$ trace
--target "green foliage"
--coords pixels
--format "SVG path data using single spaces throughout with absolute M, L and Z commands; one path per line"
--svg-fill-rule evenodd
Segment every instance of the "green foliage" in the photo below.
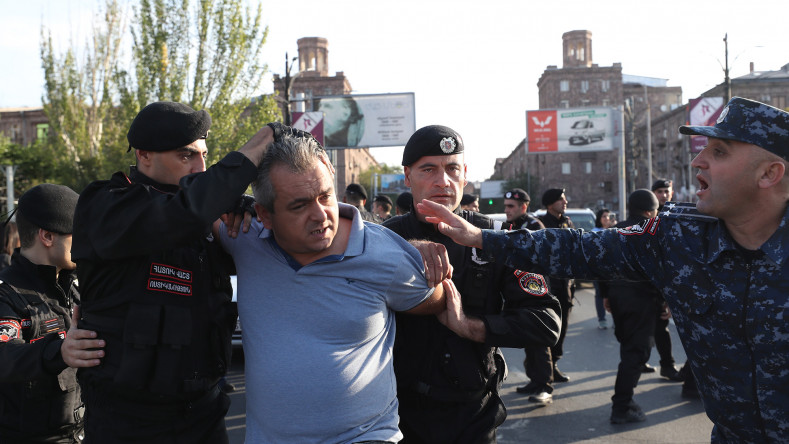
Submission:
M 271 96 L 254 97 L 267 68 L 259 59 L 269 29 L 263 26 L 260 4 L 252 13 L 244 0 L 197 0 L 193 6 L 189 0 L 139 0 L 134 7 L 130 27 L 125 24 L 126 12 L 121 10 L 118 0 L 105 0 L 102 11 L 98 14 L 81 63 L 73 46 L 60 55 L 53 48 L 51 33 L 42 28 L 41 57 L 45 80 L 44 110 L 50 120 L 49 135 L 45 145 L 30 148 L 45 160 L 32 180 L 42 180 L 66 184 L 79 191 L 91 181 L 108 177 L 113 171 L 124 170 L 135 158 L 127 150 L 126 132 L 135 115 L 146 105 L 155 101 L 176 101 L 186 103 L 196 109 L 207 109 L 211 115 L 213 123 L 208 141 L 210 161 L 215 161 L 231 149 L 237 149 L 267 122 L 281 119 L 279 110 Z M 28 154 L 12 153 L 14 158 L 24 161 Z M 128 48 L 128 56 L 124 56 L 123 48 Z

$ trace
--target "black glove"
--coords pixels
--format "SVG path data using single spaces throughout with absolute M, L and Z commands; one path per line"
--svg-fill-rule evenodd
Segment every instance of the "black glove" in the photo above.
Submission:
M 272 122 L 267 124 L 273 131 L 275 141 L 281 141 L 282 135 L 289 135 L 293 137 L 302 138 L 308 138 L 314 140 L 322 149 L 323 147 L 310 133 L 287 126 L 279 122 Z
M 250 214 L 254 217 L 256 216 L 256 212 L 254 207 L 255 201 L 254 197 L 246 194 L 241 196 L 234 206 L 232 212 L 236 214 L 242 214 L 246 212 Z

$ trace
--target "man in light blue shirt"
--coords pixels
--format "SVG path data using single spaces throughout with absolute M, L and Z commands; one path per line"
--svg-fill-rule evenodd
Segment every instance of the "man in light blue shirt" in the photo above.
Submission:
M 234 239 L 220 228 L 221 243 L 234 258 L 238 275 L 238 307 L 244 330 L 244 346 L 247 381 L 247 442 L 328 443 L 397 442 L 403 437 L 398 428 L 396 386 L 392 363 L 396 310 L 422 315 L 445 311 L 445 291 L 455 291 L 450 280 L 433 288 L 428 283 L 419 251 L 385 227 L 362 221 L 357 208 L 337 202 L 332 168 L 319 144 L 313 139 L 286 136 L 270 145 L 253 184 L 258 219 L 247 232 Z

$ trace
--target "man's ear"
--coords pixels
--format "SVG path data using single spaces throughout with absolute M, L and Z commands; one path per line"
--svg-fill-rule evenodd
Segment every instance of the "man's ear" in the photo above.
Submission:
M 54 233 L 43 229 L 39 228 L 38 235 L 38 239 L 43 245 L 47 247 L 51 247 L 54 243 Z
M 405 179 L 404 177 L 405 183 L 405 184 L 407 187 L 411 187 L 410 174 L 410 167 L 408 166 L 404 166 L 404 173 Z
M 257 202 L 254 205 L 257 216 L 257 220 L 263 223 L 264 227 L 267 229 L 272 229 L 272 225 L 271 216 L 270 212 Z
M 137 163 L 139 164 L 146 165 L 150 165 L 152 156 L 152 152 L 150 151 L 137 149 L 136 151 L 135 149 L 135 155 L 137 159 Z
M 765 166 L 758 183 L 761 188 L 768 188 L 776 185 L 780 183 L 786 173 L 785 169 L 786 167 L 784 163 L 779 161 L 773 161 Z

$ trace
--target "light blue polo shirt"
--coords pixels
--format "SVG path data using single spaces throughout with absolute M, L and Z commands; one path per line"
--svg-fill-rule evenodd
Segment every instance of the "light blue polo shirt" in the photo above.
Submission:
M 353 220 L 345 254 L 325 258 L 302 267 L 292 266 L 292 259 L 275 243 L 270 231 L 255 221 L 248 233 L 240 233 L 237 239 L 229 239 L 223 226 L 220 235 L 223 246 L 234 257 L 238 275 L 238 307 L 242 325 L 247 389 L 246 400 L 246 441 L 252 443 L 341 443 L 371 440 L 398 441 L 403 437 L 398 428 L 396 385 L 392 364 L 392 350 L 395 334 L 394 311 L 410 310 L 431 295 L 433 290 L 427 286 L 422 260 L 417 250 L 393 232 L 379 225 L 363 221 L 356 207 L 339 203 L 340 217 Z

